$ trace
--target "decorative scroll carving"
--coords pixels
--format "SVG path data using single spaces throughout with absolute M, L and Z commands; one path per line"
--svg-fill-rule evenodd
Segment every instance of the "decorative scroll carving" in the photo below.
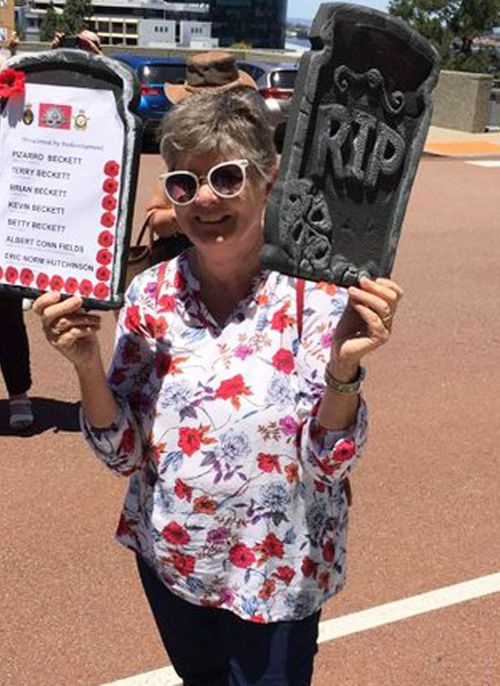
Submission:
M 438 62 L 436 52 L 426 41 L 399 20 L 371 9 L 343 4 L 322 4 L 309 35 L 314 48 L 302 57 L 279 174 L 266 215 L 265 232 L 266 241 L 262 255 L 264 266 L 308 279 L 331 281 L 345 286 L 355 283 L 364 272 L 372 276 L 389 275 L 393 264 L 402 221 L 431 116 L 430 94 L 437 80 Z

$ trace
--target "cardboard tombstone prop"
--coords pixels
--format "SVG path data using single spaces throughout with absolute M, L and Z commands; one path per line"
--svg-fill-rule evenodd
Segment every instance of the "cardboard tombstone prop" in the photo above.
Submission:
M 0 272 L 0 293 L 34 298 L 46 290 L 59 290 L 64 295 L 80 294 L 84 299 L 84 306 L 101 309 L 121 307 L 140 151 L 141 121 L 133 112 L 139 101 L 139 85 L 131 70 L 115 60 L 79 50 L 61 49 L 20 56 L 9 60 L 0 72 Z
M 430 95 L 438 76 L 438 56 L 429 43 L 400 20 L 372 9 L 346 4 L 322 4 L 319 9 L 310 32 L 312 47 L 301 59 L 277 182 L 272 193 L 265 220 L 265 243 L 262 254 L 263 266 L 310 280 L 323 280 L 346 286 L 356 283 L 364 273 L 373 278 L 390 275 L 395 256 L 401 225 L 432 113 Z

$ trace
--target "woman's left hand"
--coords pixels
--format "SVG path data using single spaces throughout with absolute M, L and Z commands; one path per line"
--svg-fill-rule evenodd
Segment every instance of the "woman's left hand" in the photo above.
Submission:
M 337 326 L 332 344 L 331 355 L 332 368 L 356 369 L 364 356 L 386 343 L 389 339 L 398 303 L 403 294 L 401 287 L 391 279 L 379 278 L 372 280 L 366 277 L 361 277 L 359 287 L 352 287 L 348 289 L 349 298 L 347 306 Z

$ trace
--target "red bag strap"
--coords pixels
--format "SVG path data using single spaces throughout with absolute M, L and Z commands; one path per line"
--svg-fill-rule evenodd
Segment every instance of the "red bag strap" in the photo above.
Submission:
M 300 341 L 302 337 L 303 321 L 304 301 L 305 289 L 305 283 L 304 279 L 296 279 L 296 306 L 297 326 L 299 341 Z

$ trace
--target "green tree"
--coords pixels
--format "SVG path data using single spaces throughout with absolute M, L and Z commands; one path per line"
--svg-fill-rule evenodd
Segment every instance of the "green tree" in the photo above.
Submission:
M 44 42 L 52 41 L 54 35 L 60 28 L 60 19 L 52 3 L 50 3 L 40 23 L 40 40 Z
M 92 5 L 91 0 L 66 0 L 62 15 L 61 28 L 66 35 L 75 35 L 87 27 L 88 21 L 92 15 Z

